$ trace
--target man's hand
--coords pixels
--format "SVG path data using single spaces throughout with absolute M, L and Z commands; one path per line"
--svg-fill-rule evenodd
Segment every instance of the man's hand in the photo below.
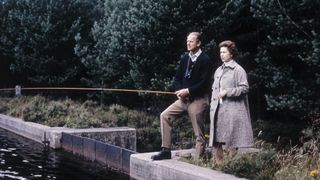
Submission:
M 175 93 L 179 99 L 187 97 L 189 95 L 189 91 L 186 87 L 185 89 L 182 89 L 175 92 Z

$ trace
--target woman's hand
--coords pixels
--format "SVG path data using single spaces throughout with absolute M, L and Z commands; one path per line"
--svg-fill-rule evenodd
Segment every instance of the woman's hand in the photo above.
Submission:
M 223 90 L 219 92 L 218 96 L 221 100 L 227 93 L 227 90 Z

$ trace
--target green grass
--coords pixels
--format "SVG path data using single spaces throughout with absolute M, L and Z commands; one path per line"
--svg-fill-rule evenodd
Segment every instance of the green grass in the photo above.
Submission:
M 181 160 L 189 163 L 208 168 L 225 172 L 240 177 L 257 180 L 267 180 L 271 179 L 284 180 L 311 180 L 320 179 L 320 175 L 317 174 L 320 170 L 320 151 L 319 153 L 320 143 L 319 139 L 315 138 L 307 141 L 301 146 L 296 146 L 280 150 L 273 147 L 277 145 L 268 144 L 263 141 L 257 141 L 256 145 L 260 150 L 260 152 L 243 154 L 238 153 L 238 154 L 232 157 L 226 149 L 224 152 L 224 158 L 222 163 L 217 164 L 211 159 L 210 155 L 206 155 L 203 159 L 197 160 L 182 158 Z
M 19 96 L 21 97 L 9 98 L 0 98 L 0 113 L 23 119 L 23 120 L 42 124 L 53 127 L 86 128 L 93 128 L 97 127 L 101 128 L 126 126 L 136 128 L 137 132 L 137 148 L 138 152 L 145 152 L 159 150 L 161 143 L 160 125 L 159 114 L 155 115 L 146 111 L 132 109 L 118 104 L 106 105 L 100 104 L 95 101 L 88 100 L 83 102 L 69 99 L 53 99 L 48 97 L 38 96 Z M 182 144 L 190 144 L 190 141 L 193 141 L 193 133 L 191 123 L 185 123 L 186 119 L 181 118 L 180 120 L 175 122 L 175 126 L 180 128 L 174 129 L 172 134 L 173 142 L 176 142 L 175 147 L 181 147 Z

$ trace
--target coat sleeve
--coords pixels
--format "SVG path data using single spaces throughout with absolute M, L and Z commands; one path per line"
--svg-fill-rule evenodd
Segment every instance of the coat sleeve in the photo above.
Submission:
M 235 97 L 248 93 L 249 89 L 249 87 L 247 79 L 247 75 L 245 71 L 241 66 L 237 66 L 235 70 L 234 78 L 234 82 L 235 86 L 232 88 L 226 88 L 227 92 L 226 96 L 229 97 Z

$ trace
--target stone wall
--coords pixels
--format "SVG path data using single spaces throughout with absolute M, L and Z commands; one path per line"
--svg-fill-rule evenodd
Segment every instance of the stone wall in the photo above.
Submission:
M 74 134 L 62 133 L 62 148 L 67 151 L 71 152 L 76 155 L 81 156 L 91 161 L 97 162 L 105 166 L 111 167 L 121 171 L 122 172 L 128 174 L 130 173 L 130 158 L 131 154 L 135 154 L 137 152 L 121 147 L 117 146 L 104 142 L 90 138 L 86 137 L 82 137 L 78 135 Z

